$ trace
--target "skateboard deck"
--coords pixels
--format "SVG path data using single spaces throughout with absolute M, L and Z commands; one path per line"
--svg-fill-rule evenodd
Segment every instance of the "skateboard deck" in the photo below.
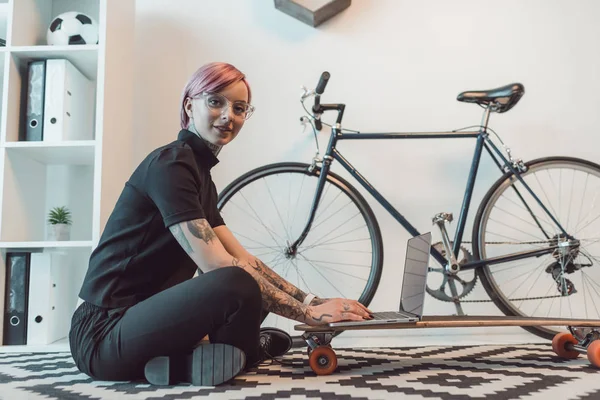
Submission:
M 427 316 L 416 322 L 386 323 L 378 324 L 372 323 L 360 325 L 341 327 L 331 327 L 327 325 L 313 326 L 303 324 L 295 326 L 295 330 L 310 332 L 339 332 L 347 330 L 397 329 L 434 328 L 467 327 L 515 326 L 565 326 L 588 327 L 600 327 L 600 320 L 578 319 L 548 318 L 505 316 Z
M 309 361 L 311 368 L 317 375 L 328 375 L 334 372 L 337 367 L 337 357 L 330 343 L 336 333 L 351 330 L 393 329 L 454 328 L 464 327 L 539 326 L 563 326 L 568 328 L 569 332 L 561 332 L 556 334 L 552 341 L 552 349 L 560 357 L 568 359 L 576 358 L 581 354 L 587 353 L 588 360 L 596 367 L 600 369 L 600 324 L 600 320 L 556 318 L 547 318 L 508 316 L 427 316 L 416 322 L 396 323 L 373 323 L 341 327 L 332 327 L 328 325 L 312 326 L 303 324 L 295 326 L 295 330 L 304 331 L 302 337 L 306 342 L 308 347 Z

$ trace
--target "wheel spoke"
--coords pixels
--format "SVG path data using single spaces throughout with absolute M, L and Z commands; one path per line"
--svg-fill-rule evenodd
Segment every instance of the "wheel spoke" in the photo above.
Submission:
M 268 227 L 258 218 L 252 215 L 247 211 L 235 203 L 231 201 L 230 204 L 234 206 L 238 209 L 245 213 L 245 214 L 260 225 L 262 225 L 267 231 L 268 232 L 275 235 L 281 240 L 285 242 L 285 239 L 278 235 L 275 231 Z M 273 241 L 277 243 L 276 239 Z M 254 231 L 258 232 L 255 228 Z
M 581 210 L 583 209 L 583 205 L 588 185 L 588 182 L 590 175 L 588 172 L 586 175 L 584 190 L 583 194 L 581 197 L 581 202 L 578 210 L 577 223 L 574 229 L 576 231 L 580 223 Z
M 275 254 L 280 253 L 280 250 L 275 250 L 271 251 L 263 253 L 253 254 L 254 256 L 258 258 L 263 256 L 268 255 L 275 253 Z M 248 250 L 250 248 L 246 247 L 244 247 Z
M 571 207 L 572 203 L 573 195 L 574 190 L 573 189 L 575 185 L 575 169 L 574 171 L 573 169 L 571 186 L 572 190 L 570 191 L 570 195 L 568 208 L 567 215 L 570 215 Z M 569 225 L 570 219 L 567 219 L 565 230 L 569 231 Z
M 276 203 L 269 185 L 266 179 L 264 179 L 265 186 L 267 187 L 267 191 L 269 192 L 269 196 L 277 213 L 277 215 L 282 225 L 283 230 L 286 235 L 287 239 L 290 240 L 290 234 L 287 230 L 286 226 L 284 222 L 278 207 Z
M 312 266 L 316 272 L 332 286 L 335 290 L 337 292 L 342 296 L 340 297 L 346 298 L 346 296 L 336 287 L 331 283 L 331 281 L 320 272 L 319 268 L 318 268 L 309 260 L 304 256 L 303 255 L 299 255 L 308 262 L 308 264 Z
M 555 211 L 551 201 L 549 199 L 544 189 L 540 183 L 540 186 L 546 198 L 548 206 L 556 217 L 555 217 L 559 223 L 561 222 L 560 219 L 560 215 L 557 215 L 556 211 Z M 554 183 L 550 174 L 548 170 L 546 170 L 547 173 L 551 181 L 553 186 L 552 186 L 554 189 Z M 539 179 L 537 178 L 537 174 L 534 174 L 535 177 L 539 184 Z
M 330 261 L 324 260 L 313 260 L 315 259 L 311 260 L 314 262 L 331 264 L 340 265 L 350 266 L 364 268 L 371 268 L 371 266 L 369 265 L 363 265 L 347 263 L 343 263 Z M 303 255 L 304 252 L 300 252 L 297 254 L 301 254 Z
M 524 234 L 537 240 L 545 240 L 542 238 L 526 232 L 519 229 L 497 220 L 490 218 L 490 221 L 492 221 L 500 225 L 506 226 L 507 228 L 515 230 Z
M 325 206 L 323 208 L 321 204 L 326 197 L 329 186 L 328 186 L 326 191 L 324 192 L 320 203 L 319 202 L 319 207 L 317 208 L 316 213 L 313 224 L 313 228 L 315 228 L 321 225 L 323 221 L 319 221 L 319 220 L 325 213 L 329 208 L 335 201 L 343 192 L 339 191 L 338 194 Z M 335 215 L 335 214 L 328 216 L 328 219 Z
M 507 214 L 516 218 L 533 227 L 536 229 L 539 229 L 539 226 L 538 226 L 532 222 L 525 220 L 525 219 L 520 217 L 515 214 L 505 210 L 503 208 L 499 207 L 497 207 L 497 209 Z
M 596 203 L 598 198 L 598 193 L 597 191 L 594 195 L 594 197 L 592 203 L 592 207 L 588 213 L 582 220 L 583 221 L 580 221 L 584 223 L 592 212 L 593 212 L 596 207 Z M 589 224 L 581 228 L 579 228 L 579 222 L 575 229 L 576 233 L 577 233 L 589 225 Z
M 316 223 L 318 219 L 317 218 L 316 216 L 315 220 L 315 224 L 312 229 L 316 229 L 317 228 L 327 221 L 332 218 L 339 213 L 345 209 L 348 205 L 352 204 L 354 203 L 350 200 L 347 204 L 340 208 L 328 217 L 322 221 L 319 221 L 319 223 Z M 341 192 L 337 195 L 341 194 Z M 334 203 L 329 203 L 332 204 Z M 319 217 L 321 216 L 320 214 Z
M 588 282 L 588 287 L 589 285 L 600 298 L 600 294 L 598 291 L 593 285 L 594 284 L 590 284 L 590 280 L 588 276 L 585 274 L 583 274 L 584 279 Z M 591 299 L 591 300 L 596 311 L 596 315 L 600 316 L 600 311 L 599 313 L 598 307 L 592 296 Z M 587 316 L 587 311 L 586 314 Z
M 273 230 L 267 227 L 265 223 L 261 220 L 256 211 L 249 202 L 243 193 L 240 190 L 240 194 L 242 197 L 246 202 L 256 217 L 257 222 L 264 227 L 267 232 L 274 242 L 281 246 L 281 244 L 277 242 L 277 241 L 273 235 Z M 278 235 L 277 236 L 281 239 L 285 241 L 285 240 Z
M 314 264 L 315 263 L 319 264 L 321 268 L 340 274 L 357 279 L 361 280 L 362 281 L 366 281 L 367 279 L 363 277 L 358 276 L 342 271 L 327 266 L 322 264 L 322 263 L 317 261 L 311 260 Z
M 371 241 L 371 238 L 360 238 L 362 239 L 357 239 L 342 241 L 333 242 L 331 241 L 325 242 L 321 244 L 317 245 L 318 244 L 313 245 L 309 248 L 305 249 L 304 251 L 313 249 L 319 247 L 323 245 L 340 244 L 354 243 L 359 242 L 367 241 Z M 332 240 L 336 239 L 334 238 L 335 239 L 330 239 Z
M 302 280 L 305 286 L 309 293 L 318 294 L 314 291 L 312 290 L 306 281 L 297 264 L 297 260 L 295 258 L 293 261 L 292 259 L 292 264 L 295 268 L 296 273 L 300 280 L 301 279 Z
M 303 193 L 302 190 L 303 189 L 306 176 L 307 175 L 302 175 L 302 179 L 299 191 L 298 190 L 298 194 L 296 197 L 296 204 L 294 208 L 293 218 L 292 221 L 289 226 L 294 226 L 294 223 L 295 221 L 298 208 L 298 206 L 300 199 L 300 194 Z M 291 178 L 287 181 L 291 182 Z
M 306 246 L 306 249 L 310 249 L 314 247 L 316 243 L 320 242 L 323 239 L 328 236 L 342 226 L 348 223 L 349 221 L 349 220 L 345 222 L 336 227 L 326 234 L 322 236 L 317 240 L 314 241 L 313 244 Z M 362 225 L 351 230 L 322 242 L 321 244 L 327 244 L 334 240 L 346 235 L 347 235 L 360 229 L 364 227 Z
M 251 241 L 262 246 L 262 248 L 266 248 L 278 251 L 280 251 L 280 249 L 276 247 L 266 245 L 254 239 L 240 233 L 236 231 L 232 231 L 233 234 L 235 235 Z
M 521 204 L 519 204 L 504 194 L 501 197 L 505 199 L 526 212 L 527 214 L 531 216 L 530 211 L 525 207 Z M 536 220 L 544 222 L 549 226 L 553 226 L 553 224 L 551 223 L 546 219 L 534 213 L 533 212 L 533 216 Z M 536 228 L 538 228 L 539 230 L 539 228 L 536 224 Z

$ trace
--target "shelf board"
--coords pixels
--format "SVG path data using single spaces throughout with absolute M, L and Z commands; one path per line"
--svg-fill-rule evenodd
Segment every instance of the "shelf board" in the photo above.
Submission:
M 45 59 L 61 59 L 66 58 L 71 62 L 88 78 L 94 81 L 97 79 L 98 59 L 98 45 L 73 45 L 61 46 L 42 45 L 38 46 L 18 46 L 2 47 L 7 51 L 22 60 Z
M 49 142 L 39 141 L 28 141 L 6 142 L 4 146 L 9 152 L 13 152 L 47 165 L 93 165 L 94 161 L 95 144 L 94 140 L 80 141 Z
M 93 247 L 93 241 L 30 241 L 28 242 L 0 242 L 0 249 L 3 249 L 7 251 L 25 251 L 40 252 L 45 249 L 79 248 L 89 248 Z

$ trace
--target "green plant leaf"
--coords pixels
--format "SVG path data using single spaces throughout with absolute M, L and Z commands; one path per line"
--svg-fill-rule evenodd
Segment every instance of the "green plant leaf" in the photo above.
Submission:
M 72 222 L 71 217 L 71 213 L 65 205 L 60 207 L 55 207 L 51 209 L 48 215 L 48 222 L 53 225 L 58 224 L 66 224 L 70 225 Z

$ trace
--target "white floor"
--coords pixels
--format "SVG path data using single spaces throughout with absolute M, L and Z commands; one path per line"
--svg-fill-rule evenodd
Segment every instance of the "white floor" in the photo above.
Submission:
M 24 345 L 26 346 L 18 345 L 6 345 L 0 346 L 0 353 L 7 352 L 61 352 L 70 351 L 69 348 L 68 340 L 69 339 L 65 338 L 51 344 L 43 345 Z
M 549 343 L 551 342 L 529 333 L 518 327 L 494 327 L 490 328 L 411 329 L 407 330 L 381 330 L 345 332 L 333 340 L 333 346 L 338 348 L 367 347 L 410 347 L 456 345 L 479 345 Z M 54 343 L 45 345 L 11 346 L 0 346 L 0 353 L 5 352 L 62 352 L 69 351 L 68 340 L 65 338 Z

